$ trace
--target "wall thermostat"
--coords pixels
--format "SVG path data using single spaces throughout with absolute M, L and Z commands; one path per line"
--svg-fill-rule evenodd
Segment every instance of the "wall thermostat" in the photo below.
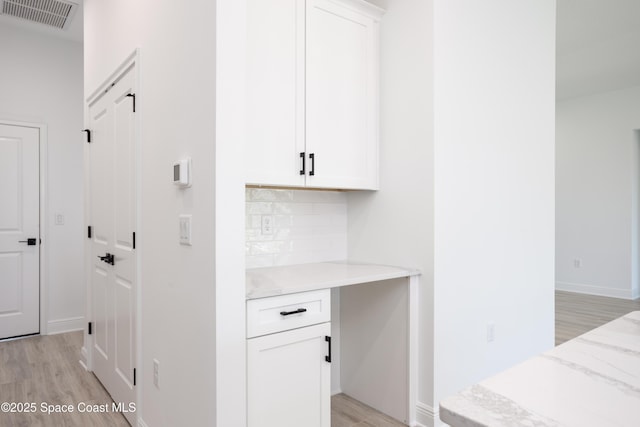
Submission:
M 174 163 L 173 168 L 173 182 L 177 185 L 183 187 L 191 187 L 191 158 L 186 158 Z

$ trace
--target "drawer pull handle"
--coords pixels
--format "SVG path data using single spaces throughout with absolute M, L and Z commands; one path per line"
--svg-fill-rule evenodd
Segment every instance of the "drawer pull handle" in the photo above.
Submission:
M 325 361 L 331 363 L 332 359 L 331 341 L 331 337 L 329 336 L 325 336 L 325 340 L 328 344 L 328 354 L 329 355 L 325 356 Z
M 280 315 L 285 316 L 302 313 L 306 312 L 308 310 L 305 308 L 299 308 L 299 309 L 292 311 L 288 311 L 290 312 L 284 311 L 280 312 Z

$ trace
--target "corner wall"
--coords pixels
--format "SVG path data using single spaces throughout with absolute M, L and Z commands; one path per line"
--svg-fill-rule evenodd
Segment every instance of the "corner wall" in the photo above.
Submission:
M 47 125 L 48 154 L 46 195 L 49 215 L 46 219 L 47 234 L 43 238 L 48 260 L 45 274 L 47 303 L 47 333 L 65 332 L 85 328 L 83 266 L 76 261 L 83 258 L 84 229 L 83 208 L 83 138 L 80 131 L 83 124 L 82 101 L 82 43 L 49 37 L 39 33 L 7 25 L 0 25 L 0 52 L 2 75 L 0 82 L 0 119 L 15 121 L 42 123 Z M 63 215 L 65 224 L 55 225 L 55 214 Z
M 433 2 L 422 0 L 394 0 L 387 3 L 387 11 L 381 22 L 381 67 L 380 71 L 381 93 L 380 106 L 380 190 L 375 192 L 348 192 L 348 256 L 351 260 L 419 268 L 422 273 L 419 280 L 419 344 L 418 420 L 424 424 L 433 416 L 433 218 L 433 172 L 434 168 L 433 141 Z
M 640 126 L 640 86 L 628 89 L 565 100 L 557 103 L 557 182 L 556 289 L 630 299 L 640 296 L 638 277 L 638 196 L 638 130 Z
M 194 0 L 187 7 L 181 2 L 162 0 L 85 0 L 85 96 L 91 94 L 136 48 L 140 48 L 139 85 L 136 101 L 140 124 L 140 228 L 137 235 L 141 261 L 141 340 L 138 391 L 138 418 L 148 427 L 188 425 L 215 426 L 218 415 L 217 395 L 218 331 L 225 324 L 218 324 L 216 246 L 220 239 L 216 232 L 217 223 L 216 202 L 222 197 L 217 191 L 226 184 L 218 182 L 216 126 L 216 53 L 217 1 Z M 178 189 L 172 182 L 172 163 L 185 156 L 192 157 L 192 188 Z M 192 214 L 192 246 L 179 245 L 179 214 Z M 243 262 L 242 241 L 242 187 L 239 187 L 240 200 L 236 208 L 240 226 L 238 233 L 239 262 Z M 154 387 L 152 361 L 155 357 L 160 363 L 160 388 Z
M 435 402 L 472 384 L 552 347 L 554 342 L 554 212 L 555 0 L 486 0 L 452 0 L 434 3 L 435 41 L 435 116 L 434 179 L 435 185 L 434 304 Z M 493 342 L 488 342 L 488 324 L 495 325 Z

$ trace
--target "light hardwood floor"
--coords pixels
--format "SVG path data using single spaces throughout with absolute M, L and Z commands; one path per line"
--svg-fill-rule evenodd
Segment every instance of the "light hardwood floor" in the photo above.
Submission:
M 48 427 L 52 426 L 85 427 L 128 427 L 127 421 L 118 413 L 98 413 L 46 414 L 42 412 L 40 406 L 42 402 L 55 405 L 72 404 L 77 408 L 78 403 L 110 404 L 110 397 L 94 376 L 79 365 L 79 354 L 82 343 L 82 332 L 34 337 L 11 341 L 0 342 L 0 402 L 35 402 L 39 409 L 34 413 L 7 413 L 0 411 L 0 427 Z M 563 292 L 557 291 L 556 296 L 556 345 L 566 341 L 627 313 L 640 309 L 640 300 L 633 301 Z M 345 395 L 341 394 L 332 398 L 332 427 L 400 427 L 404 425 Z
M 573 293 L 560 291 L 556 291 L 555 295 L 555 343 L 558 345 L 630 312 L 640 310 L 640 299 L 634 300 L 629 300 Z
M 79 413 L 77 409 L 80 402 L 91 404 L 111 404 L 111 398 L 94 376 L 83 368 L 79 362 L 80 351 L 82 344 L 82 331 L 64 334 L 32 337 L 10 341 L 0 342 L 0 402 L 35 403 L 37 410 L 33 413 L 9 413 L 0 410 L 0 427 L 50 427 L 54 426 L 77 427 L 128 427 L 129 425 L 120 413 Z M 74 405 L 75 413 L 46 413 L 41 410 L 42 403 L 53 405 Z

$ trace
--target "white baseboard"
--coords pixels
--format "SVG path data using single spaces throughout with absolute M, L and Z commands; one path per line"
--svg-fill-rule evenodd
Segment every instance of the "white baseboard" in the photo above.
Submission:
M 632 289 L 616 289 L 598 286 L 565 282 L 556 282 L 555 290 L 579 293 L 625 299 L 634 299 L 634 293 Z
M 47 326 L 47 335 L 51 335 L 56 334 L 76 331 L 84 329 L 85 322 L 83 317 L 75 317 L 72 318 L 53 320 L 48 321 Z
M 416 405 L 416 411 L 417 427 L 440 427 L 447 426 L 439 418 L 439 411 L 436 409 L 422 402 L 418 402 Z

